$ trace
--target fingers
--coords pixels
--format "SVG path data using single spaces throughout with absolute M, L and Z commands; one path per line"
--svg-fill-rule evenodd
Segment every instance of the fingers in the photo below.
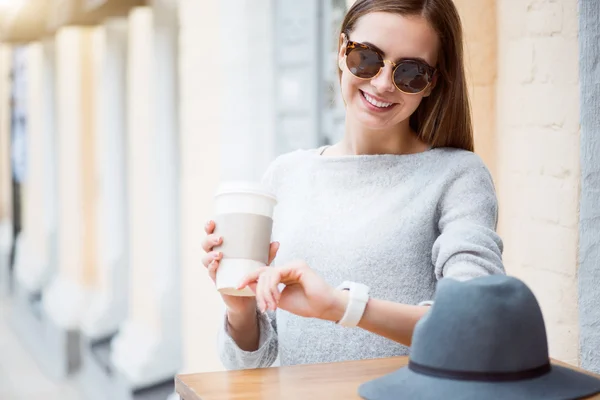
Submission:
M 209 220 L 205 225 L 204 229 L 207 235 L 211 234 L 214 232 L 215 226 L 215 222 L 211 220 Z
M 216 273 L 219 265 L 219 261 L 215 260 L 213 260 L 208 266 L 207 268 L 209 276 L 213 282 L 216 282 Z
M 274 277 L 276 276 L 271 276 L 268 283 L 268 293 L 270 296 L 269 302 L 272 307 L 273 312 L 276 309 L 279 303 L 280 295 L 279 289 L 278 285 L 279 285 L 281 280 L 280 276 Z
M 257 287 L 256 289 L 257 303 L 262 312 L 268 310 L 275 311 L 279 303 L 280 295 L 278 288 L 281 278 L 278 269 L 271 269 L 264 272 L 259 276 Z
M 223 239 L 219 236 L 213 234 L 209 234 L 203 239 L 202 244 L 202 249 L 207 253 L 212 251 L 215 246 L 222 244 Z
M 280 243 L 278 242 L 274 242 L 270 244 L 269 254 L 268 261 L 267 265 L 270 265 L 275 258 L 279 249 L 280 245 Z
M 257 282 L 260 275 L 263 271 L 265 269 L 261 268 L 250 273 L 244 277 L 236 289 L 240 290 L 252 283 L 256 283 Z
M 242 280 L 237 289 L 241 289 L 247 286 L 250 286 L 256 295 L 257 306 L 262 313 L 268 309 L 273 311 L 277 308 L 277 304 L 279 299 L 279 295 L 275 296 L 273 292 L 273 289 L 278 292 L 277 287 L 279 281 L 277 269 L 265 267 L 257 270 L 249 274 Z
M 205 254 L 202 258 L 202 264 L 206 267 L 208 268 L 210 264 L 214 261 L 218 262 L 217 263 L 221 260 L 223 256 L 222 252 L 215 251 L 211 251 L 211 252 Z

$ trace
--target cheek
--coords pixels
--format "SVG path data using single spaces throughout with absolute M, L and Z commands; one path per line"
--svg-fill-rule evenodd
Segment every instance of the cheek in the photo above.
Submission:
M 356 90 L 357 86 L 356 79 L 350 74 L 345 70 L 342 74 L 341 82 L 340 84 L 343 98 L 347 102 Z
M 423 95 L 421 94 L 416 95 L 412 95 L 401 93 L 402 103 L 404 104 L 404 108 L 412 114 L 418 107 L 423 99 Z

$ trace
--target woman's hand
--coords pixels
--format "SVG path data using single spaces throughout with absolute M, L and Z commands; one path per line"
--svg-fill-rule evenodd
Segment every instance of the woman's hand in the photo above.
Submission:
M 340 320 L 344 314 L 347 303 L 347 293 L 335 289 L 328 284 L 313 270 L 305 262 L 294 262 L 284 266 L 275 268 L 269 267 L 262 268 L 248 275 L 239 285 L 239 289 L 249 286 L 255 292 L 257 304 L 261 311 L 274 310 L 278 307 L 294 314 L 305 317 L 336 321 Z M 282 283 L 287 286 L 280 292 L 277 286 Z
M 206 235 L 202 242 L 202 248 L 206 253 L 202 258 L 203 265 L 207 268 L 209 276 L 213 282 L 216 282 L 216 275 L 219 264 L 223 256 L 221 252 L 213 251 L 213 247 L 222 244 L 223 238 L 213 234 L 215 227 L 215 221 L 209 221 L 205 226 Z M 228 311 L 239 314 L 250 312 L 255 312 L 256 305 L 254 297 L 243 297 L 237 296 L 221 295 L 227 307 Z M 275 257 L 279 248 L 279 243 L 273 242 L 270 247 L 268 264 L 270 264 Z

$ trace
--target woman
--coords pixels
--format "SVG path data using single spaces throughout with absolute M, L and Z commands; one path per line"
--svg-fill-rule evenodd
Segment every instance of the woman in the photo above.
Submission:
M 465 279 L 504 272 L 502 261 L 502 242 L 496 233 L 497 199 L 490 174 L 478 156 L 473 153 L 473 139 L 463 61 L 461 24 L 452 0 L 360 0 L 348 11 L 341 28 L 339 50 L 340 84 L 346 107 L 346 131 L 342 141 L 329 147 L 297 151 L 278 157 L 268 169 L 264 179 L 280 199 L 275 212 L 271 261 L 277 253 L 277 268 L 266 268 L 248 277 L 240 286 L 251 285 L 257 299 L 223 296 L 228 309 L 220 337 L 220 350 L 223 363 L 229 369 L 269 367 L 279 355 L 282 365 L 363 359 L 407 354 L 415 324 L 429 309 L 421 304 L 433 298 L 437 280 L 444 278 Z M 214 223 L 209 221 L 203 247 L 207 254 L 202 260 L 214 280 L 221 255 L 211 249 L 223 239 L 213 235 Z M 280 283 L 287 285 L 281 294 L 277 288 Z

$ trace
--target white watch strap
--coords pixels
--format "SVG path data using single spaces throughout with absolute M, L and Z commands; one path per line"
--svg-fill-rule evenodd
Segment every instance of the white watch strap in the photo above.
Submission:
M 337 289 L 348 290 L 349 292 L 349 301 L 344 314 L 341 320 L 336 323 L 346 327 L 353 327 L 357 326 L 363 315 L 369 298 L 369 289 L 366 285 L 354 282 L 344 281 Z

